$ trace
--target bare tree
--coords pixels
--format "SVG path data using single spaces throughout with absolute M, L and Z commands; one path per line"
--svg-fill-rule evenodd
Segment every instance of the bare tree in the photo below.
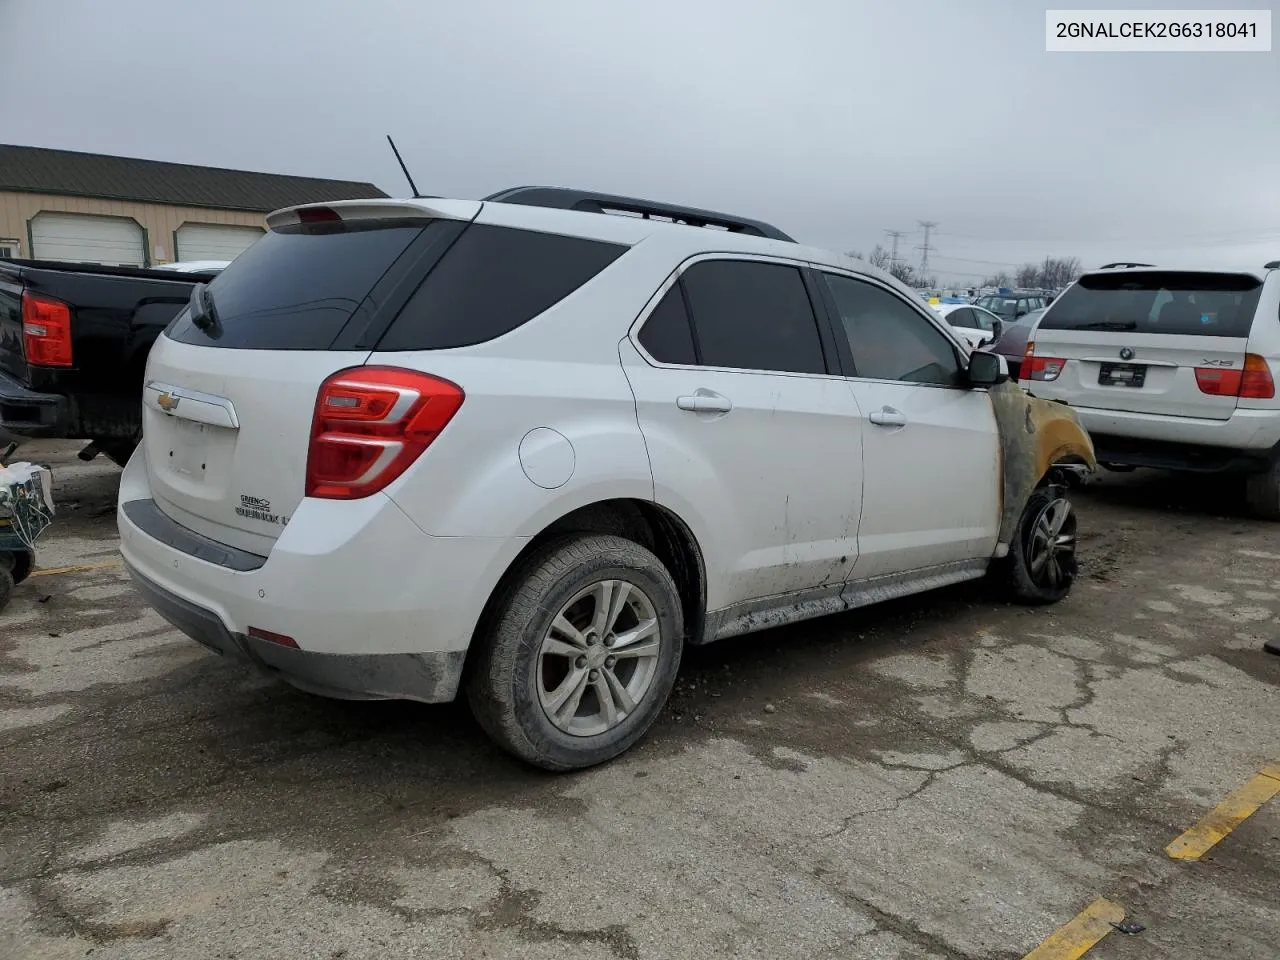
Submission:
M 890 274 L 901 282 L 910 286 L 918 286 L 922 285 L 920 276 L 918 277 L 916 270 L 911 264 L 904 261 L 891 262 L 887 269 Z
M 876 244 L 867 258 L 867 262 L 879 269 L 886 270 L 890 270 L 893 263 L 890 251 L 880 244 Z

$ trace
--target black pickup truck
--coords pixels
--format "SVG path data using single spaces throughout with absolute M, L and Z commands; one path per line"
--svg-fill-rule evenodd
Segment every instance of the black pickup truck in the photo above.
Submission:
M 141 401 L 146 360 L 152 344 L 176 314 L 186 306 L 195 283 L 212 280 L 218 265 L 209 263 L 207 270 L 117 267 L 0 258 L 0 437 L 7 433 L 17 438 L 47 437 L 83 439 L 90 442 L 80 456 L 90 460 L 100 452 L 123 466 L 135 447 L 141 434 Z

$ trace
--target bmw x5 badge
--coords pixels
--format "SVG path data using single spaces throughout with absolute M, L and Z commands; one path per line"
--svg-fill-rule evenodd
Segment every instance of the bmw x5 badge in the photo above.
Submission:
M 1133 359 L 1135 355 L 1133 349 L 1126 347 L 1119 350 L 1119 355 L 1121 359 L 1127 361 Z

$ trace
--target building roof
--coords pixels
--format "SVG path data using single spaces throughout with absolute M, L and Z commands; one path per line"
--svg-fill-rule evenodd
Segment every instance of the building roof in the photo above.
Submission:
M 230 210 L 267 212 L 301 203 L 333 200 L 383 198 L 389 196 L 371 183 L 272 174 L 34 147 L 0 144 L 0 191 L 30 192 Z

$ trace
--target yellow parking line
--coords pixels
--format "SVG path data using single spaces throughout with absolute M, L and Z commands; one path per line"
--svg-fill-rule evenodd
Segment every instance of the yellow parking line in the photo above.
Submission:
M 1228 796 L 1194 826 L 1182 834 L 1166 847 L 1167 856 L 1177 860 L 1197 860 L 1280 791 L 1280 765 L 1271 765 Z
M 1103 898 L 1095 900 L 1071 920 L 1053 932 L 1037 947 L 1023 958 L 1023 960 L 1076 960 L 1084 955 L 1113 929 L 1113 925 L 1122 922 L 1125 917 L 1124 907 Z
M 96 570 L 112 568 L 121 566 L 121 560 L 115 560 L 98 563 L 68 566 L 36 570 L 29 574 L 30 578 L 49 576 L 72 573 L 86 572 Z

